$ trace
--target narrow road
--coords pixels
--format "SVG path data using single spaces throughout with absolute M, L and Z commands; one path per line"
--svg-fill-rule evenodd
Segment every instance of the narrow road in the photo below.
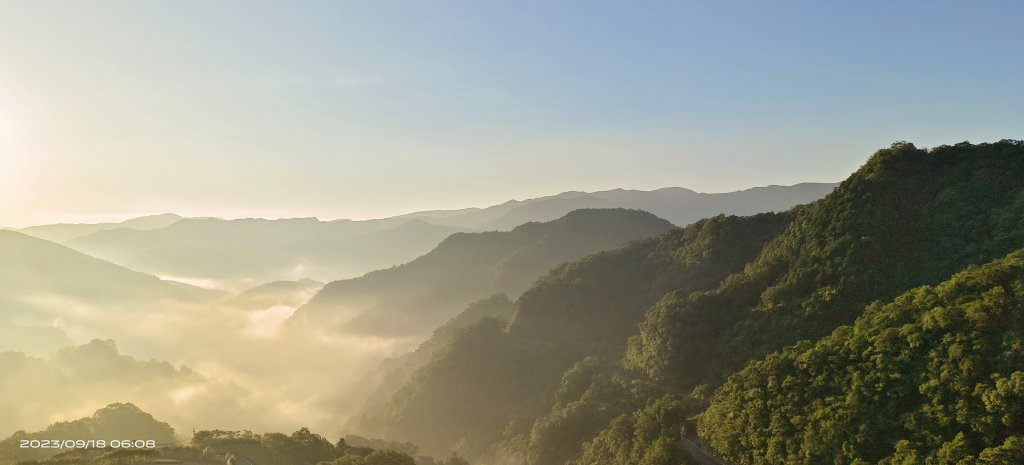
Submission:
M 689 452 L 699 465 L 733 465 L 710 454 L 701 448 L 696 442 L 689 438 L 683 438 L 681 442 L 683 448 L 688 452 Z

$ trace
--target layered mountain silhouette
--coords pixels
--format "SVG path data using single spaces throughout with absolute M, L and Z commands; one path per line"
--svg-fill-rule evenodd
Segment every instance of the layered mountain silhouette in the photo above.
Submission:
M 343 220 L 325 222 L 313 218 L 274 220 L 255 219 L 225 220 L 213 218 L 182 219 L 164 228 L 149 230 L 125 229 L 105 230 L 69 241 L 67 245 L 83 252 L 151 274 L 189 281 L 207 279 L 213 286 L 246 287 L 268 281 L 306 278 L 324 280 L 361 274 L 369 270 L 386 267 L 407 261 L 428 251 L 445 237 L 462 229 L 412 220 L 349 221 Z
M 430 222 L 479 230 L 507 230 L 527 222 L 554 220 L 574 210 L 588 208 L 620 208 L 644 210 L 669 221 L 678 226 L 685 226 L 698 220 L 722 214 L 743 215 L 786 210 L 795 205 L 804 204 L 819 199 L 834 189 L 837 184 L 829 183 L 803 183 L 790 186 L 767 186 L 726 193 L 699 193 L 686 188 L 672 187 L 649 191 L 621 189 L 593 192 L 568 191 L 557 195 L 524 200 L 514 200 L 487 208 L 420 212 L 404 215 L 403 218 L 420 218 Z
M 485 208 L 419 212 L 383 219 L 359 221 L 346 220 L 324 221 L 308 218 L 274 220 L 254 219 L 183 218 L 170 214 L 139 218 L 120 223 L 42 225 L 19 230 L 29 235 L 59 242 L 91 255 L 139 271 L 207 287 L 247 288 L 262 282 L 307 278 L 326 281 L 355 277 L 370 271 L 408 262 L 430 250 L 443 239 L 454 232 L 471 231 L 509 230 L 524 223 L 553 221 L 574 210 L 589 208 L 622 208 L 645 210 L 680 226 L 718 214 L 749 214 L 782 210 L 818 199 L 835 187 L 832 183 L 805 183 L 792 186 L 768 186 L 727 193 L 705 194 L 682 188 L 667 188 L 650 191 L 620 189 L 590 193 L 573 191 L 551 196 L 512 201 Z
M 670 223 L 647 212 L 619 209 L 576 210 L 557 220 L 544 223 L 528 223 L 507 231 L 453 234 L 427 254 L 402 266 L 372 272 L 358 278 L 329 283 L 292 318 L 300 324 L 333 329 L 340 332 L 396 336 L 425 335 L 457 313 L 469 303 L 497 293 L 518 295 L 533 281 L 552 266 L 604 249 L 616 247 L 629 240 L 645 238 L 662 233 L 672 228 Z
M 694 415 L 713 446 L 736 464 L 859 463 L 959 463 L 981 457 L 981 463 L 1013 463 L 1021 456 L 1024 392 L 1016 387 L 1024 376 L 1020 353 L 1019 254 L 976 271 L 972 266 L 1000 259 L 1024 245 L 1024 142 L 1003 141 L 991 144 L 960 144 L 923 150 L 902 142 L 880 151 L 825 199 L 778 214 L 714 218 L 559 267 L 534 284 L 516 300 L 517 310 L 509 323 L 486 318 L 452 338 L 393 395 L 389 403 L 363 416 L 361 427 L 396 440 L 413 441 L 438 452 L 452 449 L 483 463 L 584 464 L 680 463 L 687 459 L 678 442 L 682 426 L 695 431 Z M 966 269 L 949 283 L 904 294 L 919 286 L 937 284 Z M 910 374 L 888 368 L 913 365 L 913 380 L 899 381 Z M 872 422 L 882 429 L 867 431 L 858 426 Z M 875 301 L 893 301 L 893 305 L 865 307 Z M 825 338 L 819 345 L 788 345 Z M 713 416 L 699 416 L 711 404 Z M 879 382 L 901 387 L 887 391 Z
M 140 217 L 117 223 L 100 223 L 90 224 L 86 223 L 76 224 L 57 224 L 34 226 L 18 230 L 32 236 L 56 242 L 65 242 L 72 239 L 89 235 L 99 231 L 118 229 L 151 230 L 166 227 L 182 219 L 178 214 L 163 214 Z

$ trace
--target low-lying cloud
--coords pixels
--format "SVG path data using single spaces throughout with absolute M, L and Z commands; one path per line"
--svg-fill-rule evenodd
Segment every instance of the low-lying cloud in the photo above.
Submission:
M 39 327 L 56 335 L 50 345 L 81 344 L 40 355 L 41 349 L 20 343 L 1 346 L 0 350 L 20 350 L 0 354 L 0 368 L 5 380 L 0 385 L 0 437 L 18 430 L 37 431 L 56 421 L 75 419 L 113 402 L 130 402 L 174 426 L 183 439 L 195 429 L 246 429 L 256 431 L 291 431 L 305 425 L 332 435 L 341 434 L 348 415 L 359 406 L 363 378 L 385 358 L 406 352 L 419 341 L 413 339 L 336 334 L 313 327 L 285 324 L 300 303 L 316 292 L 301 288 L 288 295 L 263 295 L 258 299 L 220 297 L 204 303 L 185 303 L 169 300 L 155 301 L 145 305 L 100 305 L 60 296 L 32 296 L 39 321 L 48 321 L 51 325 Z M 294 305 L 265 305 L 269 302 L 284 302 Z

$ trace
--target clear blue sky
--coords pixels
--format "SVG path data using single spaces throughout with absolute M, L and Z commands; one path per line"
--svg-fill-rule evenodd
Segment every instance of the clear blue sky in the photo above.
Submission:
M 979 142 L 1024 136 L 1024 3 L 1008 1 L 715 2 L 487 1 L 254 2 L 250 1 L 11 1 L 0 4 L 0 225 L 91 219 L 167 211 L 193 215 L 371 217 L 421 209 L 478 206 L 569 190 L 682 186 L 710 192 L 770 184 L 841 180 L 877 149 L 900 139 L 926 146 L 963 141 Z

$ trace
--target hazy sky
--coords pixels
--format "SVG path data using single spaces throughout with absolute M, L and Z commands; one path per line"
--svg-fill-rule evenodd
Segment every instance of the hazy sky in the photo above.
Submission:
M 840 180 L 859 166 L 873 150 L 900 139 L 923 145 L 1024 137 L 1024 4 L 1015 1 L 705 2 L 498 1 L 314 2 L 204 1 L 0 1 L 0 225 L 95 219 L 167 211 L 192 215 L 370 217 L 429 208 L 479 206 L 571 190 L 681 186 L 703 191 L 726 191 L 758 185 Z

